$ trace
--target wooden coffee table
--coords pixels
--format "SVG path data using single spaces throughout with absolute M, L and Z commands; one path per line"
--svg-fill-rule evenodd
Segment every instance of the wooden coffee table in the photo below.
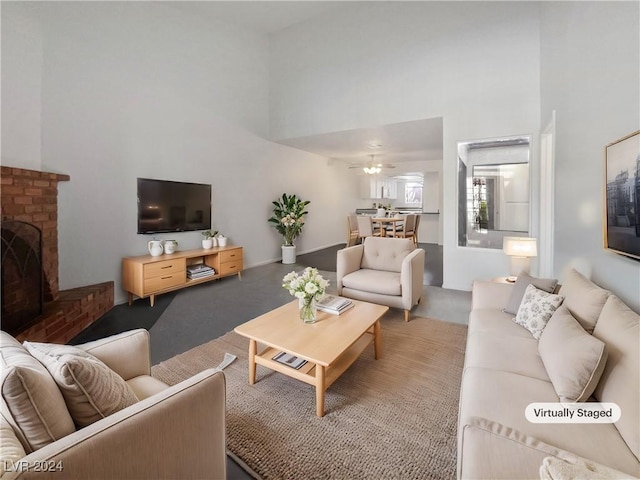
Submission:
M 369 344 L 373 343 L 376 360 L 381 357 L 381 329 L 379 320 L 389 309 L 388 307 L 355 300 L 355 306 L 340 315 L 332 315 L 318 310 L 318 321 L 313 324 L 305 324 L 299 319 L 298 300 L 295 300 L 239 326 L 234 329 L 236 333 L 249 338 L 249 384 L 254 385 L 256 378 L 256 365 L 258 364 L 314 386 L 316 390 L 316 414 L 320 417 L 324 416 L 325 390 L 335 382 L 360 355 Z M 272 359 L 279 352 L 285 352 L 307 360 L 307 364 L 297 370 Z M 267 346 L 258 354 L 257 343 Z

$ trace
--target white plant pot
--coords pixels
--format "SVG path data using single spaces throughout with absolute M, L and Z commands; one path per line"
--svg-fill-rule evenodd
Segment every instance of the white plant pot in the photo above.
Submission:
M 202 245 L 203 249 L 211 249 L 213 246 L 213 240 L 212 238 L 202 239 Z
M 221 247 L 225 247 L 227 244 L 227 237 L 220 236 L 216 239 L 218 240 L 218 245 Z
M 214 247 L 217 247 L 218 245 L 218 241 L 217 237 L 213 237 L 211 238 L 212 242 L 212 246 Z
M 296 261 L 296 245 L 290 246 L 283 245 L 282 248 L 282 264 L 294 264 Z

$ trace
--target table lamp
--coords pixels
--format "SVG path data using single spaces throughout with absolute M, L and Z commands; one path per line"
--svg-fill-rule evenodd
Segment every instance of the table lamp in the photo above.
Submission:
M 510 257 L 510 275 L 506 280 L 512 283 L 516 281 L 517 276 L 521 273 L 529 273 L 530 263 L 530 257 L 537 257 L 537 246 L 535 238 L 525 237 L 503 237 L 503 249 L 506 255 Z

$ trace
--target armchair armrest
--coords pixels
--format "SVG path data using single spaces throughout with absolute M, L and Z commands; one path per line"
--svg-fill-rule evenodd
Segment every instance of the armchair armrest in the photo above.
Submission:
M 410 310 L 415 305 L 422 296 L 423 288 L 424 265 L 425 259 L 425 250 L 417 248 L 410 253 L 403 259 L 401 267 L 401 277 L 402 299 L 404 310 Z
M 95 341 L 76 346 L 93 355 L 102 361 L 125 380 L 129 380 L 140 375 L 150 375 L 151 369 L 149 334 L 147 330 L 143 329 L 136 329 Z
M 342 278 L 347 275 L 359 269 L 361 264 L 364 250 L 364 244 L 349 247 L 337 251 L 337 257 L 336 282 L 339 296 L 342 292 Z
M 170 479 L 181 478 L 226 478 L 225 378 L 222 371 L 209 369 L 161 392 L 75 432 L 26 456 L 14 473 L 7 477 L 25 479 L 49 477 L 54 478 L 89 478 L 93 479 L 138 478 Z M 54 470 L 50 473 L 34 472 L 34 467 L 44 465 L 60 466 L 62 471 Z
M 479 309 L 502 309 L 506 307 L 513 288 L 513 284 L 495 282 L 480 280 L 481 281 L 476 280 L 473 284 L 472 289 L 472 310 Z

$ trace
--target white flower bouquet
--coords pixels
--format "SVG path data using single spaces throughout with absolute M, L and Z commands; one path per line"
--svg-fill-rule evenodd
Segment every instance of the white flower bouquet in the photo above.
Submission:
M 289 291 L 289 293 L 299 299 L 300 311 L 301 319 L 307 323 L 315 323 L 316 313 L 315 303 L 323 297 L 328 286 L 329 282 L 321 276 L 316 268 L 308 267 L 300 274 L 295 272 L 291 272 L 284 276 L 282 286 Z

